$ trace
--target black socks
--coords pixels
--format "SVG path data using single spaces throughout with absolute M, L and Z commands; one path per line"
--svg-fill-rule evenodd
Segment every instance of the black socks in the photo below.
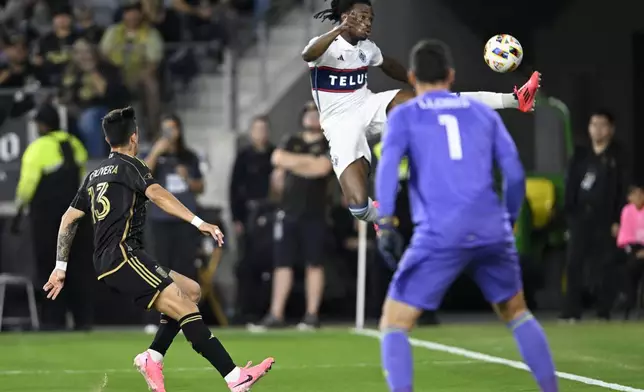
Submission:
M 205 358 L 218 370 L 222 377 L 226 377 L 230 372 L 234 370 L 236 366 L 228 353 L 218 339 L 212 335 L 210 331 L 203 321 L 202 316 L 198 313 L 193 313 L 187 315 L 180 319 L 178 323 L 188 341 L 190 341 L 194 350 L 199 353 Z
M 174 339 L 180 330 L 179 322 L 161 313 L 161 316 L 159 328 L 149 349 L 156 351 L 165 356 L 167 351 L 172 343 Z

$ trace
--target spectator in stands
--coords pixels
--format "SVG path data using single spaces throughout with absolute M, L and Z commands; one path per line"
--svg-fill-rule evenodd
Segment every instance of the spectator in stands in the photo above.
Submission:
M 157 30 L 144 20 L 142 10 L 142 5 L 140 1 L 132 1 L 123 8 L 122 22 L 109 27 L 105 33 L 100 44 L 101 52 L 115 65 L 120 68 L 126 85 L 133 96 L 142 99 L 145 106 L 145 129 L 148 137 L 157 136 L 160 117 L 160 105 L 159 66 L 164 54 L 164 46 L 162 38 Z
M 82 5 L 75 7 L 74 11 L 77 30 L 79 36 L 86 39 L 92 44 L 96 45 L 100 42 L 105 30 L 95 22 L 93 9 L 86 5 Z
M 26 12 L 31 6 L 36 3 L 36 0 L 8 0 L 1 3 L 4 3 L 0 7 L 0 24 L 7 26 L 8 25 L 13 25 L 17 24 L 21 20 L 23 20 Z
M 625 311 L 625 319 L 628 319 L 632 310 L 636 304 L 639 286 L 644 276 L 644 180 L 638 179 L 633 182 L 629 191 L 628 199 L 629 204 L 624 207 L 621 213 L 620 226 L 617 241 L 618 246 L 624 250 L 627 255 L 625 289 L 626 298 Z
M 121 80 L 119 70 L 110 63 L 100 60 L 98 52 L 95 46 L 82 37 L 74 43 L 72 60 L 66 68 L 61 85 L 61 100 L 68 108 L 70 117 L 75 119 L 78 132 L 92 158 L 103 157 L 107 151 L 107 147 L 101 125 L 101 120 L 111 109 L 124 106 L 127 95 L 127 91 Z
M 184 25 L 192 41 L 203 43 L 207 43 L 208 54 L 215 58 L 220 64 L 223 60 L 223 53 L 222 48 L 226 39 L 226 35 L 223 26 L 215 20 L 215 5 L 221 4 L 219 1 L 207 0 L 172 0 L 172 7 L 183 16 Z
M 87 153 L 79 140 L 60 128 L 60 118 L 57 109 L 47 103 L 38 110 L 35 119 L 40 137 L 28 146 L 22 158 L 19 184 L 16 191 L 16 199 L 20 212 L 29 205 L 29 216 L 32 228 L 38 279 L 34 286 L 41 287 L 47 281 L 56 257 L 58 231 L 61 217 L 73 199 L 84 175 Z M 70 265 L 66 287 L 67 292 L 63 296 L 62 301 L 42 301 L 41 306 L 41 318 L 44 330 L 63 330 L 66 325 L 66 306 L 70 306 L 74 316 L 77 329 L 87 329 L 91 327 L 92 319 L 91 285 L 95 282 L 93 268 L 89 263 L 82 262 L 92 258 L 92 231 L 90 221 L 84 220 L 73 243 L 71 257 L 80 262 Z
M 33 76 L 34 70 L 28 60 L 28 51 L 26 37 L 19 34 L 12 34 L 3 38 L 4 44 L 4 53 L 6 62 L 0 65 L 0 87 L 14 89 L 23 89 L 30 81 Z M 16 117 L 22 115 L 34 107 L 33 97 L 29 94 L 16 94 L 16 91 L 9 91 L 9 93 L 0 95 L 0 124 L 8 117 Z
M 28 50 L 26 37 L 19 34 L 11 34 L 4 38 L 4 52 L 6 63 L 0 65 L 0 87 L 21 88 L 27 84 L 28 80 L 33 74 L 34 70 L 28 60 Z
M 196 154 L 185 145 L 182 124 L 178 116 L 171 115 L 164 118 L 162 122 L 162 135 L 155 144 L 145 160 L 153 175 L 159 182 L 163 186 L 192 211 L 197 211 L 197 195 L 204 191 L 204 183 L 199 160 Z M 200 236 L 193 226 L 164 212 L 155 205 L 149 207 L 148 219 L 155 222 L 148 226 L 150 230 L 148 238 L 152 255 L 163 265 L 196 281 L 198 276 L 195 261 L 200 243 Z M 153 332 L 158 322 L 156 321 L 146 326 L 146 331 Z
M 568 223 L 570 237 L 568 245 L 568 263 L 566 271 L 567 284 L 566 299 L 561 318 L 567 321 L 577 321 L 581 319 L 582 307 L 582 296 L 585 286 L 584 277 L 589 276 L 591 280 L 589 287 L 597 294 L 597 315 L 600 319 L 609 320 L 616 289 L 616 238 L 619 228 L 620 213 L 624 204 L 627 180 L 626 172 L 628 165 L 624 157 L 624 152 L 614 140 L 615 123 L 613 115 L 606 111 L 597 111 L 590 116 L 588 130 L 592 144 L 590 148 L 578 148 L 570 161 L 567 175 L 565 193 L 565 212 Z
M 94 17 L 94 19 L 99 26 L 108 26 L 121 18 L 115 20 L 115 16 L 119 8 L 121 1 L 113 0 L 72 0 L 74 7 L 87 7 L 91 9 Z
M 178 14 L 173 9 L 164 7 L 163 0 L 142 0 L 142 9 L 146 20 L 154 26 L 160 33 L 165 43 L 178 43 L 183 40 L 182 33 L 182 22 Z
M 298 264 L 306 264 L 306 312 L 298 328 L 306 329 L 319 327 L 318 313 L 324 291 L 324 263 L 328 226 L 326 221 L 329 191 L 329 175 L 333 167 L 328 156 L 328 145 L 320 127 L 318 110 L 313 102 L 308 102 L 301 115 L 302 132 L 289 136 L 281 146 L 274 151 L 271 159 L 276 171 L 284 171 L 284 187 L 275 225 L 273 289 L 270 311 L 262 321 L 261 326 L 266 328 L 283 326 L 285 321 L 285 308 L 293 283 L 293 268 Z
M 269 123 L 267 117 L 261 116 L 253 120 L 250 130 L 250 144 L 240 150 L 235 160 L 232 173 L 229 197 L 236 234 L 240 237 L 245 231 L 245 227 L 249 213 L 248 209 L 254 204 L 260 204 L 268 198 L 271 173 L 273 169 L 271 162 L 271 157 L 275 147 L 269 141 Z
M 41 38 L 37 44 L 36 51 L 32 61 L 35 65 L 39 67 L 39 79 L 43 85 L 50 86 L 59 86 L 65 68 L 71 58 L 71 47 L 78 37 L 73 28 L 72 12 L 69 6 L 64 5 L 52 10 L 52 21 L 53 31 Z

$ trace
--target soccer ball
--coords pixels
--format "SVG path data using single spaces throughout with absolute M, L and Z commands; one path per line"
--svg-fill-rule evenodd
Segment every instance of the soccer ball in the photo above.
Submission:
M 514 71 L 521 63 L 523 56 L 523 50 L 521 45 L 517 39 L 510 35 L 506 34 L 500 34 L 492 37 L 486 43 L 484 51 L 484 59 L 487 64 L 493 71 L 503 73 Z

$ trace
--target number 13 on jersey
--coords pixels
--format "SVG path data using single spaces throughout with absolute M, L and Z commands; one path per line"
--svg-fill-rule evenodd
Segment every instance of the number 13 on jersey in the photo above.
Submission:
M 446 128 L 447 138 L 450 159 L 454 160 L 461 160 L 463 157 L 463 153 L 462 149 L 461 138 L 458 120 L 454 115 L 446 114 L 442 114 L 438 116 L 438 120 L 439 124 Z
M 109 186 L 109 183 L 103 182 L 104 183 L 99 183 L 94 186 L 88 188 L 88 193 L 89 193 L 92 216 L 94 223 L 102 220 L 106 218 L 110 211 L 111 207 L 110 201 L 105 195 L 106 192 Z

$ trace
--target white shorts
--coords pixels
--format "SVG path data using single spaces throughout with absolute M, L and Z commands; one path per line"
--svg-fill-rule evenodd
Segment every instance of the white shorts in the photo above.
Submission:
M 371 151 L 366 137 L 380 134 L 384 131 L 387 119 L 387 107 L 400 90 L 391 90 L 375 94 L 371 92 L 366 100 L 360 105 L 347 112 L 339 114 L 323 121 L 321 125 L 325 136 L 329 143 L 331 159 L 335 173 L 338 178 L 351 163 L 363 157 L 371 164 Z

